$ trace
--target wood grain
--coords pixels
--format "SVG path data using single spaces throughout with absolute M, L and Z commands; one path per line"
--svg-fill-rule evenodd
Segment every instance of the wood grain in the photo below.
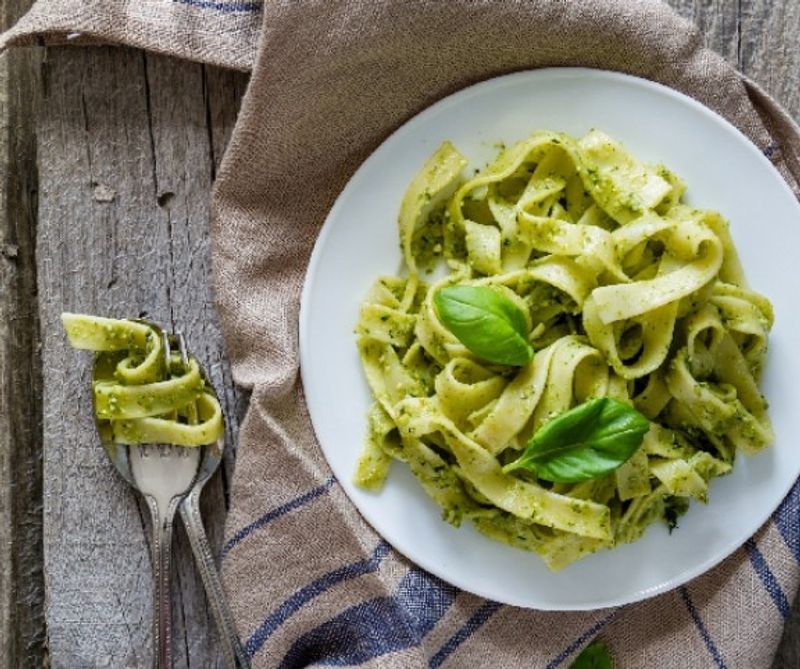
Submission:
M 800 119 L 800 2 L 790 0 L 779 2 L 767 0 L 755 0 L 741 4 L 741 44 L 739 52 L 739 65 L 743 72 L 759 83 L 786 107 L 795 119 Z
M 793 0 L 666 0 L 669 4 L 683 16 L 699 26 L 707 44 L 724 57 L 727 61 L 760 84 L 786 107 L 796 119 L 800 119 L 800 25 L 800 3 Z
M 185 332 L 192 349 L 207 366 L 222 397 L 232 444 L 247 398 L 234 390 L 217 326 L 209 286 L 208 200 L 210 188 L 241 102 L 247 76 L 125 49 L 99 48 L 83 49 L 53 48 L 42 65 L 34 52 L 16 52 L 0 61 L 0 160 L 5 178 L 0 187 L 0 289 L 0 589 L 0 666 L 41 666 L 44 635 L 40 570 L 45 549 L 47 643 L 52 667 L 137 667 L 149 665 L 151 594 L 146 515 L 97 448 L 91 420 L 87 356 L 68 349 L 57 322 L 61 310 L 72 310 L 121 315 L 142 314 Z M 800 117 L 800 4 L 793 0 L 668 0 L 673 7 L 700 26 L 709 45 L 764 86 Z M 176 667 L 221 667 L 212 624 L 183 532 L 177 531 L 175 643 Z M 204 509 L 213 543 L 219 546 L 227 485 L 233 463 L 231 450 L 224 471 L 205 492 Z M 772 669 L 800 667 L 800 603 L 798 599 Z M 27 0 L 0 0 L 4 19 L 16 14 Z M 37 177 L 39 192 L 39 221 L 34 248 Z M 39 119 L 32 125 L 33 109 L 41 97 Z M 41 352 L 37 346 L 38 318 L 42 322 Z M 44 533 L 39 502 L 44 499 Z M 46 392 L 41 403 L 41 371 Z M 44 447 L 43 480 L 39 455 Z
M 88 356 L 69 349 L 59 326 L 59 314 L 65 310 L 123 316 L 142 315 L 185 333 L 191 350 L 205 363 L 227 415 L 229 443 L 234 444 L 241 403 L 231 381 L 215 316 L 210 288 L 208 205 L 215 165 L 215 151 L 220 152 L 235 108 L 222 115 L 212 113 L 212 98 L 220 96 L 217 108 L 238 105 L 238 80 L 213 75 L 214 91 L 202 66 L 125 49 L 96 48 L 80 49 L 61 48 L 48 50 L 46 94 L 38 130 L 42 198 L 38 239 L 40 312 L 43 329 L 45 489 L 44 531 L 48 638 L 52 667 L 139 667 L 150 663 L 151 580 L 147 528 L 142 509 L 98 448 L 92 421 Z M 176 667 L 214 667 L 220 665 L 216 636 L 184 533 L 177 533 L 175 568 L 174 649 Z M 204 492 L 204 509 L 211 541 L 220 546 L 225 505 L 224 477 L 215 477 Z
M 41 376 L 38 358 L 38 325 L 36 307 L 35 245 L 37 182 L 33 116 L 39 101 L 39 53 L 28 51 L 0 55 L 0 243 L 0 664 L 10 667 L 41 666 L 44 654 L 43 578 L 42 565 L 41 407 Z M 0 29 L 10 26 L 29 5 L 28 0 L 2 0 L 0 4 Z

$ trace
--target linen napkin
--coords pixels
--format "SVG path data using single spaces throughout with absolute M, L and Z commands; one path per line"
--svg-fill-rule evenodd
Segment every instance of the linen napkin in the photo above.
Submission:
M 536 612 L 503 605 L 455 589 L 402 558 L 366 524 L 332 476 L 310 427 L 298 374 L 297 323 L 300 290 L 312 245 L 331 204 L 360 162 L 399 124 L 440 98 L 470 84 L 505 72 L 546 66 L 578 65 L 626 72 L 664 83 L 696 98 L 734 123 L 768 156 L 797 194 L 800 177 L 800 130 L 778 105 L 704 46 L 697 30 L 656 1 L 470 0 L 270 0 L 263 4 L 241 0 L 141 0 L 137 2 L 48 0 L 37 3 L 30 14 L 0 40 L 0 46 L 45 40 L 114 41 L 243 69 L 252 66 L 252 79 L 213 194 L 214 276 L 218 306 L 236 382 L 253 389 L 250 410 L 242 426 L 223 559 L 224 576 L 241 635 L 255 667 L 353 666 L 397 668 L 416 667 L 566 668 L 577 653 L 599 633 L 608 642 L 618 668 L 769 667 L 800 578 L 800 487 L 796 486 L 770 521 L 745 545 L 713 571 L 669 593 L 628 607 L 581 613 Z

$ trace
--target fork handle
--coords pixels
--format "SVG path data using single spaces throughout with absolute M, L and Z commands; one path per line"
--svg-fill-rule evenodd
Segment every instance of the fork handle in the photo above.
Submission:
M 219 634 L 226 666 L 230 669 L 250 669 L 249 659 L 240 641 L 207 537 L 200 512 L 199 504 L 201 488 L 194 488 L 183 500 L 179 507 L 182 520 L 185 526 L 206 593 Z
M 154 497 L 147 495 L 146 500 L 151 515 L 153 539 L 154 608 L 153 617 L 154 660 L 153 665 L 154 669 L 172 669 L 173 662 L 172 653 L 172 604 L 171 581 L 171 561 L 172 531 L 175 511 L 180 500 L 175 497 L 162 512 Z

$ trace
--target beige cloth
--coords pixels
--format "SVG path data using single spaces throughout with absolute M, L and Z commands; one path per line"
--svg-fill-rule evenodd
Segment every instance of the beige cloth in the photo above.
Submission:
M 790 118 L 762 92 L 703 46 L 697 30 L 655 1 L 475 0 L 269 0 L 262 6 L 247 1 L 42 1 L 4 40 L 29 41 L 39 35 L 116 41 L 241 68 L 253 66 L 252 80 L 214 192 L 214 276 L 221 319 L 236 382 L 253 389 L 251 406 L 241 433 L 224 556 L 224 574 L 240 631 L 256 667 L 310 666 L 566 668 L 576 653 L 599 633 L 609 642 L 619 668 L 769 667 L 800 578 L 800 488 L 796 487 L 769 524 L 714 571 L 668 594 L 623 609 L 583 613 L 543 613 L 500 605 L 455 589 L 420 570 L 389 548 L 359 515 L 333 478 L 310 429 L 298 376 L 297 323 L 300 290 L 312 244 L 331 204 L 359 163 L 398 125 L 440 98 L 470 84 L 509 71 L 553 65 L 577 65 L 617 70 L 656 80 L 691 95 L 729 119 L 772 159 L 796 193 L 800 176 L 800 134 Z

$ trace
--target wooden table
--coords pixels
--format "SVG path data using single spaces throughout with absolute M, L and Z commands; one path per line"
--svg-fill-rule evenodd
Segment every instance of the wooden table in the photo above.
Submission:
M 129 49 L 64 47 L 14 51 L 0 58 L 0 170 L 4 176 L 0 186 L 0 612 L 0 665 L 11 667 L 147 667 L 150 656 L 151 585 L 145 513 L 105 459 L 93 434 L 86 357 L 68 349 L 58 321 L 61 310 L 120 315 L 141 314 L 187 333 L 190 347 L 208 365 L 215 387 L 222 392 L 231 445 L 247 399 L 233 387 L 216 321 L 209 284 L 208 196 L 247 82 L 247 76 Z M 711 47 L 763 85 L 800 119 L 800 4 L 795 0 L 668 0 L 702 28 Z M 221 667 L 216 636 L 183 531 L 178 530 L 175 566 L 175 667 Z M 206 490 L 203 508 L 212 540 L 219 548 L 233 451 L 222 472 Z M 796 603 L 773 667 L 800 667 L 800 600 Z M 30 4 L 30 0 L 0 0 L 0 24 L 7 27 Z

